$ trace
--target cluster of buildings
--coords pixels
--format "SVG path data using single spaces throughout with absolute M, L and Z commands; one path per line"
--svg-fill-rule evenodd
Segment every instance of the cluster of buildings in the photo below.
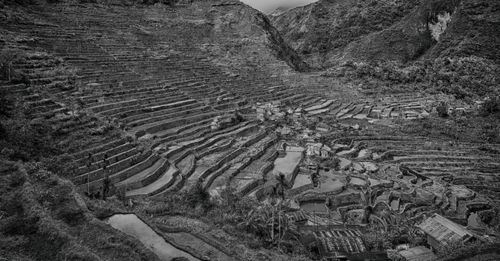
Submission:
M 325 260 L 387 260 L 387 251 L 375 252 L 370 252 L 363 240 L 363 233 L 368 233 L 371 223 L 356 225 L 332 219 L 323 213 L 305 214 L 303 209 L 297 204 L 299 211 L 292 212 L 294 216 L 293 220 L 299 228 L 304 238 L 309 240 L 306 244 L 311 244 L 311 250 L 316 252 Z M 319 161 L 339 158 L 338 149 L 322 142 L 321 136 L 331 131 L 330 126 L 314 117 L 308 119 L 307 112 L 300 108 L 294 109 L 281 109 L 281 103 L 256 104 L 257 119 L 263 122 L 268 121 L 275 121 L 278 125 L 276 132 L 281 138 L 276 147 L 279 155 L 284 156 L 287 150 L 287 144 L 284 140 L 290 140 L 294 143 L 298 144 L 305 149 L 305 158 L 301 164 L 306 172 L 317 173 L 321 165 Z M 416 226 L 421 233 L 425 234 L 425 242 L 421 245 L 412 247 L 408 244 L 401 244 L 394 250 L 402 260 L 419 261 L 426 261 L 437 260 L 436 251 L 447 245 L 485 239 L 463 226 L 439 214 L 434 214 L 424 218 Z M 350 194 L 344 193 L 333 198 L 343 199 L 346 195 L 346 204 L 336 201 L 332 204 L 339 206 L 345 206 L 347 211 L 351 213 L 362 213 L 368 209 L 348 209 L 354 201 L 362 205 L 363 197 L 351 198 L 360 195 L 354 191 Z M 364 166 L 365 174 L 370 175 L 379 170 L 375 164 L 368 162 L 352 162 L 353 166 L 365 163 L 372 165 Z M 350 175 L 347 175 L 347 182 L 352 189 L 367 191 L 367 186 L 373 189 L 379 189 L 376 185 L 370 184 L 356 187 L 356 182 L 349 181 Z M 315 128 L 308 128 L 308 123 L 314 123 Z M 353 168 L 350 172 L 362 175 Z M 339 161 L 340 169 L 342 170 L 343 163 Z M 351 151 L 343 148 L 346 153 Z M 356 153 L 359 158 L 362 153 Z M 391 181 L 389 187 L 393 187 Z M 381 186 L 386 188 L 385 183 Z

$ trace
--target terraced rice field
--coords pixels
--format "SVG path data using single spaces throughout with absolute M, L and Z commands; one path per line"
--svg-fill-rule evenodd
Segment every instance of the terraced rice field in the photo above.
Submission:
M 236 76 L 226 73 L 209 59 L 209 55 L 194 45 L 177 44 L 175 37 L 189 37 L 182 34 L 171 34 L 144 20 L 144 9 L 114 6 L 108 10 L 55 5 L 42 13 L 32 11 L 32 15 L 44 23 L 32 24 L 6 25 L 3 30 L 35 40 L 24 45 L 28 58 L 14 64 L 14 68 L 27 74 L 31 82 L 16 84 L 0 82 L 0 88 L 16 95 L 31 111 L 31 119 L 48 119 L 65 133 L 96 127 L 98 120 L 120 125 L 119 133 L 113 136 L 97 136 L 71 155 L 76 166 L 70 178 L 82 192 L 91 193 L 101 190 L 106 176 L 117 191 L 124 191 L 124 197 L 132 199 L 153 197 L 157 199 L 176 193 L 188 193 L 198 184 L 213 195 L 228 187 L 234 188 L 239 195 L 261 200 L 271 197 L 270 191 L 277 183 L 275 176 L 283 172 L 288 183 L 286 198 L 295 201 L 297 205 L 290 215 L 307 221 L 305 228 L 323 223 L 331 226 L 314 233 L 325 249 L 364 252 L 364 244 L 359 242 L 362 212 L 369 207 L 373 214 L 369 224 L 385 226 L 392 221 L 384 212 L 408 213 L 417 218 L 430 213 L 438 212 L 463 224 L 477 220 L 473 215 L 496 208 L 500 202 L 500 144 L 479 144 L 446 140 L 437 140 L 419 136 L 385 135 L 381 126 L 390 126 L 401 120 L 413 120 L 431 117 L 433 107 L 440 97 L 420 94 L 401 94 L 385 97 L 362 96 L 352 100 L 308 93 L 305 89 L 289 87 L 278 77 L 262 70 Z M 257 120 L 257 106 L 273 102 L 290 114 L 275 122 Z M 326 124 L 327 132 L 348 128 L 356 131 L 354 136 L 345 135 L 324 141 L 325 131 L 307 126 L 310 122 Z M 211 125 L 215 117 L 232 115 L 235 110 L 241 112 L 242 120 L 216 130 Z M 161 242 L 145 228 L 147 240 L 164 256 L 171 257 L 170 251 L 178 251 Z M 80 122 L 73 117 L 75 103 L 96 119 Z M 328 148 L 313 157 L 306 149 L 307 145 L 321 141 Z M 319 168 L 320 187 L 314 187 L 311 182 L 311 162 Z M 316 158 L 338 159 L 338 166 L 327 166 Z M 55 66 L 73 71 L 73 76 L 53 73 Z M 339 231 L 332 229 L 333 225 L 351 225 L 353 229 Z M 300 145 L 289 146 L 280 154 L 282 141 Z M 281 135 L 278 130 L 284 126 L 289 127 L 291 133 Z M 73 80 L 72 88 L 57 87 Z M 217 260 L 230 260 L 222 253 Z M 191 260 L 199 259 L 177 252 Z M 362 123 L 364 130 L 352 123 Z M 205 251 L 210 253 L 211 247 L 207 244 Z M 126 226 L 116 226 L 121 230 L 127 230 Z

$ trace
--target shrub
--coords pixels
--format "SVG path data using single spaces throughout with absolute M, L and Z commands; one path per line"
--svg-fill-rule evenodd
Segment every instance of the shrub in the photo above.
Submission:
M 436 107 L 436 110 L 438 114 L 438 116 L 444 118 L 449 116 L 448 113 L 448 105 L 446 103 L 442 102 Z
M 176 5 L 179 1 L 180 0 L 143 0 L 142 3 L 148 5 L 152 5 L 158 3 L 159 3 L 167 5 L 172 6 Z
M 340 165 L 340 159 L 336 158 L 330 158 L 328 159 L 324 159 L 322 163 L 324 167 L 331 169 L 333 169 L 338 170 L 338 169 Z
M 246 231 L 256 235 L 271 244 L 277 243 L 284 239 L 298 239 L 298 234 L 291 222 L 281 209 L 280 204 L 276 205 L 267 205 L 261 206 L 249 212 L 243 222 L 239 225 L 247 230 Z
M 492 114 L 496 114 L 500 112 L 500 96 L 496 96 L 498 97 L 491 97 L 485 100 L 485 101 L 480 108 L 480 114 L 483 116 L 488 116 Z
M 392 244 L 391 240 L 392 240 L 387 232 L 375 231 L 370 231 L 370 232 L 363 234 L 363 240 L 366 246 L 369 251 L 381 251 L 392 248 Z
M 187 196 L 186 200 L 189 205 L 189 206 L 193 207 L 200 206 L 200 205 L 205 209 L 209 208 L 210 207 L 210 203 L 209 202 L 210 196 L 208 192 L 203 187 L 203 186 L 202 182 L 197 182 L 195 186 L 191 189 Z
M 476 241 L 466 242 L 459 241 L 455 242 L 451 242 L 446 245 L 440 247 L 436 249 L 436 253 L 438 257 L 445 258 L 445 260 L 455 260 L 469 257 L 469 258 L 483 253 L 492 249 L 498 249 L 498 244 L 487 244 L 478 240 L 474 240 Z
M 6 116 L 6 117 L 10 116 L 10 114 L 14 106 L 14 104 L 13 100 L 8 97 L 7 96 L 6 92 L 2 90 L 0 90 L 0 117 L 2 116 Z
M 0 140 L 2 140 L 6 138 L 7 131 L 6 130 L 1 122 L 0 123 Z
M 7 119 L 2 123 L 4 126 L 5 134 L 4 138 L 9 147 L 14 150 L 7 156 L 14 161 L 20 160 L 25 161 L 34 160 L 38 160 L 43 157 L 48 157 L 59 154 L 56 144 L 52 138 L 53 136 L 53 131 L 49 123 L 43 120 L 37 121 L 27 119 L 20 115 L 16 115 L 15 119 Z
M 72 157 L 67 154 L 51 157 L 47 157 L 42 160 L 42 163 L 47 170 L 56 174 L 59 176 L 64 177 L 70 178 L 74 176 L 73 171 L 78 168 L 78 166 L 75 162 Z

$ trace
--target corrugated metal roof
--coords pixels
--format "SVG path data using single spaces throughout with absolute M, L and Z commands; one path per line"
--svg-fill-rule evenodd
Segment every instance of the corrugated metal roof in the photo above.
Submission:
M 358 230 L 344 229 L 339 230 L 331 229 L 329 230 L 317 231 L 313 233 L 319 241 L 326 255 L 337 255 L 340 253 L 348 254 L 351 253 L 361 253 L 367 251 L 364 243 L 361 238 L 362 233 Z
M 464 227 L 448 219 L 437 214 L 435 214 L 431 217 L 430 217 L 418 226 L 420 228 L 426 233 L 435 239 L 440 242 L 448 242 L 464 240 L 468 237 L 473 237 L 472 233 L 470 232 Z

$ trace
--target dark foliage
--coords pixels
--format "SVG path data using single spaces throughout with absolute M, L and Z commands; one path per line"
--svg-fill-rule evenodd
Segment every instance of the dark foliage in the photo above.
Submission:
M 148 5 L 152 5 L 158 3 L 159 3 L 171 6 L 175 6 L 179 1 L 180 0 L 142 0 L 142 3 Z
M 8 97 L 6 92 L 2 90 L 0 90 L 0 117 L 6 117 L 10 116 L 12 110 L 14 106 L 14 102 L 12 98 Z
M 325 76 L 339 77 L 349 81 L 363 83 L 364 88 L 368 90 L 381 91 L 399 91 L 406 89 L 414 88 L 420 90 L 425 90 L 432 93 L 441 92 L 452 95 L 459 99 L 468 99 L 480 96 L 481 97 L 495 95 L 499 92 L 498 87 L 500 83 L 500 67 L 489 60 L 476 57 L 467 57 L 465 58 L 441 58 L 434 60 L 424 60 L 407 65 L 403 65 L 392 62 L 374 62 L 370 63 L 349 61 L 344 63 L 340 66 L 330 70 Z
M 448 113 L 448 105 L 445 103 L 443 102 L 437 106 L 436 109 L 437 112 L 439 117 L 440 117 L 444 118 L 449 116 Z
M 48 122 L 44 120 L 31 120 L 26 118 L 21 114 L 16 114 L 14 117 L 6 119 L 2 122 L 4 132 L 3 139 L 0 139 L 0 143 L 4 149 L 3 156 L 15 161 L 19 160 L 26 161 L 34 161 L 41 160 L 42 157 L 48 157 L 57 155 L 61 152 L 57 147 L 53 139 L 53 130 Z
M 498 97 L 493 97 L 486 99 L 484 103 L 481 107 L 481 112 L 482 116 L 487 116 L 500 113 L 500 96 L 496 96 Z

